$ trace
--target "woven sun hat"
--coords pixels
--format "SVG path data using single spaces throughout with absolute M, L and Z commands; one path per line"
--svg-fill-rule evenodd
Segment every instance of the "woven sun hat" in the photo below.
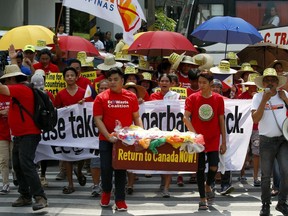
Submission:
M 117 52 L 115 55 L 115 61 L 126 62 L 130 62 L 131 60 L 131 55 L 124 54 L 121 52 Z
M 104 62 L 98 65 L 97 66 L 98 69 L 101 70 L 107 71 L 114 67 L 119 67 L 120 69 L 123 65 L 122 63 L 118 62 L 115 61 L 115 57 L 112 55 L 107 55 L 106 57 L 105 55 Z
M 241 66 L 240 70 L 237 71 L 236 76 L 237 74 L 240 78 L 241 77 L 246 73 L 259 73 L 253 69 L 250 64 L 251 63 L 243 63 Z
M 46 41 L 44 40 L 37 40 L 35 48 L 35 50 L 39 51 L 43 49 L 47 49 L 50 50 L 53 48 L 51 47 L 46 46 Z
M 212 66 L 213 68 L 214 61 L 213 57 L 210 55 L 205 53 L 202 53 L 198 54 L 192 57 L 194 62 L 199 65 L 198 69 L 201 70 L 205 70 L 205 69 L 209 70 Z
M 148 59 L 142 56 L 140 56 L 139 59 L 138 69 L 142 71 L 154 72 L 154 71 L 153 67 L 151 67 L 149 62 L 146 60 Z
M 261 75 L 258 73 L 252 73 L 248 75 L 248 77 L 247 82 L 240 83 L 239 85 L 256 85 L 254 81 L 256 77 L 258 77 Z
M 277 77 L 279 81 L 278 84 L 277 88 L 279 88 L 285 85 L 287 80 L 288 79 L 284 76 L 282 75 L 277 75 L 277 73 L 275 69 L 273 68 L 267 68 L 263 71 L 263 75 L 261 76 L 256 77 L 254 80 L 255 84 L 260 88 L 264 88 L 263 83 L 263 78 L 268 77 L 266 76 L 270 76 Z
M 0 80 L 2 80 L 6 78 L 14 77 L 19 76 L 25 76 L 26 78 L 26 74 L 22 73 L 20 69 L 17 64 L 10 64 L 12 65 L 7 65 L 4 70 L 4 73 L 2 77 L 0 77 Z
M 130 75 L 134 75 L 139 78 L 138 79 L 138 80 L 142 79 L 143 76 L 139 73 L 138 74 L 138 69 L 136 67 L 132 66 L 127 66 L 124 71 L 124 78 L 125 78 Z
M 210 68 L 210 71 L 215 74 L 235 74 L 237 71 L 231 68 L 230 67 L 230 62 L 226 60 L 221 60 L 218 66 Z
M 228 52 L 226 55 L 226 56 L 225 60 L 229 61 L 230 65 L 230 67 L 237 70 L 238 69 L 242 67 L 238 64 L 238 62 L 239 59 L 236 53 L 234 52 Z
M 253 59 L 249 61 L 249 65 L 250 63 L 251 67 L 255 67 L 257 71 L 260 71 L 261 69 L 261 65 L 260 67 L 257 61 L 258 60 Z
M 81 51 L 77 53 L 77 57 L 76 57 L 81 63 L 81 67 L 94 67 L 93 61 L 94 59 L 94 57 L 88 57 L 86 52 L 85 51 Z
M 137 92 L 137 97 L 140 98 L 144 98 L 146 93 L 146 89 L 142 86 L 136 84 L 132 82 L 129 82 L 127 83 L 122 87 L 126 89 L 131 88 L 135 88 Z
M 185 55 L 185 52 L 180 55 L 174 52 L 169 56 L 168 60 L 171 64 L 172 65 L 171 68 L 173 70 L 177 70 L 178 67 L 180 63 L 183 59 Z
M 156 81 L 152 80 L 152 74 L 148 72 L 143 72 L 142 74 L 142 78 L 139 82 L 140 85 L 142 81 L 149 81 L 150 83 L 150 85 L 152 89 L 158 86 L 158 83 Z
M 185 55 L 181 62 L 180 63 L 180 64 L 184 63 L 185 64 L 189 64 L 197 66 L 199 66 L 198 63 L 194 62 L 193 58 L 190 56 Z
M 287 72 L 288 70 L 288 62 L 284 60 L 275 60 L 269 65 L 267 66 L 270 68 L 274 68 L 276 64 L 281 64 L 283 69 L 283 70 Z

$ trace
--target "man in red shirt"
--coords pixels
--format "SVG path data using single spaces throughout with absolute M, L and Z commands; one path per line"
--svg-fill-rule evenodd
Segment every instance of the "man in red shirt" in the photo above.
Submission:
M 35 199 L 35 203 L 33 205 L 33 210 L 38 210 L 48 206 L 47 199 L 43 189 L 41 185 L 39 177 L 35 167 L 34 161 L 36 149 L 41 139 L 41 131 L 35 124 L 32 118 L 25 112 L 20 110 L 19 105 L 13 102 L 14 98 L 18 100 L 33 116 L 34 112 L 34 96 L 32 90 L 24 84 L 27 80 L 27 76 L 21 72 L 17 65 L 9 65 L 11 66 L 6 66 L 4 74 L 0 79 L 1 80 L 5 80 L 6 85 L 0 84 L 0 94 L 11 97 L 8 118 L 8 123 L 10 127 L 12 135 L 14 136 L 13 140 L 14 144 L 12 157 L 14 170 L 19 184 L 18 192 L 20 193 L 20 197 L 12 203 L 13 208 L 32 204 L 32 195 Z
M 71 59 L 68 66 L 75 68 L 78 74 L 78 78 L 76 82 L 76 84 L 80 87 L 84 89 L 86 89 L 89 84 L 91 87 L 91 82 L 88 78 L 81 76 L 81 70 L 82 64 L 81 66 L 81 61 L 80 61 L 77 59 Z
M 117 142 L 117 138 L 111 135 L 114 130 L 116 120 L 120 121 L 123 127 L 129 126 L 132 124 L 143 127 L 142 121 L 139 114 L 139 108 L 137 96 L 133 93 L 123 88 L 124 78 L 124 74 L 120 68 L 111 68 L 108 72 L 108 76 L 109 88 L 97 96 L 94 102 L 93 109 L 93 114 L 95 122 L 100 132 L 99 139 L 100 140 L 99 144 L 101 167 L 101 176 L 103 193 L 102 194 L 100 204 L 103 208 L 109 205 L 112 187 L 112 182 L 113 172 L 114 170 L 115 181 L 115 197 L 116 209 L 119 211 L 126 211 L 127 207 L 125 199 L 126 170 L 115 170 L 112 167 L 112 155 L 113 143 Z
M 202 71 L 199 75 L 198 82 L 200 91 L 193 94 L 188 97 L 185 102 L 185 111 L 183 120 L 189 131 L 204 135 L 205 147 L 205 152 L 199 153 L 197 177 L 198 190 L 200 195 L 199 210 L 208 210 L 207 198 L 208 199 L 214 198 L 214 193 L 212 192 L 211 185 L 213 182 L 218 169 L 219 157 L 219 153 L 220 135 L 222 135 L 222 142 L 220 146 L 220 153 L 223 154 L 226 152 L 226 137 L 224 117 L 224 101 L 222 96 L 216 93 L 212 92 L 211 87 L 213 80 L 213 76 L 211 72 Z M 206 184 L 205 181 L 205 175 L 206 155 L 209 167 Z M 213 127 L 213 133 L 211 130 Z
M 50 50 L 46 49 L 42 49 L 39 54 L 39 62 L 35 64 L 33 64 L 33 66 L 35 70 L 40 69 L 44 70 L 46 74 L 50 73 L 51 72 L 60 72 L 60 70 L 56 64 L 51 63 L 51 54 Z

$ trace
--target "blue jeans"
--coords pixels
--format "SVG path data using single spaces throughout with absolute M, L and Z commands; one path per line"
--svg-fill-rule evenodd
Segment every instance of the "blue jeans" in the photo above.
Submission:
M 12 153 L 13 166 L 19 185 L 18 191 L 23 197 L 29 198 L 37 196 L 43 196 L 46 200 L 46 197 L 39 178 L 34 161 L 36 149 L 41 139 L 41 135 L 33 134 L 35 135 L 27 135 L 15 137 L 13 138 L 14 145 Z
M 261 170 L 261 193 L 262 191 L 261 197 L 262 203 L 271 203 L 271 190 L 270 192 L 271 176 L 272 172 L 275 158 L 276 158 L 279 165 L 280 173 L 280 185 L 279 190 L 278 201 L 282 202 L 286 202 L 288 189 L 288 156 L 287 158 L 288 152 L 288 142 L 283 136 L 277 137 L 267 137 L 260 134 L 260 148 Z
M 126 170 L 114 170 L 112 166 L 112 154 L 113 144 L 107 141 L 101 141 L 100 139 L 99 146 L 100 155 L 101 173 L 101 181 L 103 192 L 110 193 L 112 189 L 113 176 L 113 172 L 114 172 L 115 192 L 115 201 L 121 201 L 125 200 L 125 194 L 126 174 Z

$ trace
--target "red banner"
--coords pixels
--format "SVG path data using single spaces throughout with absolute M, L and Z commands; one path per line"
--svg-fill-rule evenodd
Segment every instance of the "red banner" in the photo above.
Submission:
M 113 147 L 113 159 L 112 164 L 114 169 L 120 169 L 143 170 L 151 170 L 174 171 L 190 171 L 194 172 L 197 171 L 198 163 L 198 154 L 194 153 L 190 154 L 187 152 L 176 149 L 171 145 L 167 143 L 157 148 L 159 154 L 154 154 L 149 150 L 143 150 L 139 151 L 135 150 L 135 146 L 130 146 L 122 144 L 120 141 L 115 143 Z

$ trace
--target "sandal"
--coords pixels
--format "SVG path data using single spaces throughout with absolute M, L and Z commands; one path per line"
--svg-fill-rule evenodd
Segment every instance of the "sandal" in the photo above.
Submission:
M 80 185 L 81 186 L 85 186 L 86 184 L 86 178 L 82 173 L 81 176 L 78 176 L 77 170 L 75 167 L 74 170 L 73 169 L 75 175 L 76 175 L 78 182 Z
M 208 210 L 209 209 L 208 206 L 207 202 L 201 201 L 199 202 L 199 206 L 198 210 Z
M 70 194 L 76 191 L 75 190 L 75 189 L 71 187 L 65 186 L 64 186 L 62 191 L 64 195 L 65 194 Z

